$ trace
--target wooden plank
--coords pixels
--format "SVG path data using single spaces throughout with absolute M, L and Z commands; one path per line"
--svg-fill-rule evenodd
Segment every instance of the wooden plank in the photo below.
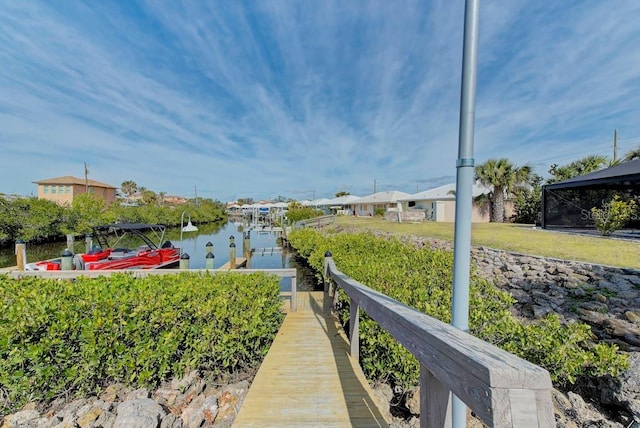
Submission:
M 247 259 L 243 257 L 236 257 L 235 260 L 235 269 L 246 266 L 247 262 Z M 218 269 L 222 270 L 231 270 L 230 262 L 227 262 Z
M 359 359 L 359 307 L 351 298 L 350 305 L 349 334 L 350 344 L 350 353 L 351 357 L 358 361 Z
M 321 427 L 343 427 L 347 426 L 384 427 L 388 425 L 377 406 L 372 392 L 356 360 L 349 357 L 349 344 L 337 321 L 328 311 L 323 292 L 298 292 L 298 312 L 288 314 L 256 376 L 246 398 L 234 423 L 233 427 L 302 427 L 306 426 Z
M 420 369 L 420 428 L 435 427 L 450 427 L 452 422 L 452 414 L 451 395 L 450 390 L 437 379 L 425 366 L 421 364 Z
M 510 400 L 502 395 L 503 391 L 518 390 L 545 391 L 550 392 L 552 387 L 549 373 L 544 369 L 479 339 L 448 324 L 444 323 L 365 286 L 340 272 L 331 258 L 326 257 L 326 272 L 347 294 L 360 307 L 412 353 L 437 379 L 470 407 L 487 424 L 492 425 L 497 421 L 495 415 L 510 415 L 511 409 Z M 535 411 L 543 415 L 547 415 L 553 403 L 544 396 L 533 393 L 537 400 L 531 400 L 532 405 L 541 407 Z M 545 416 L 541 426 L 556 426 Z M 528 426 L 521 419 L 517 418 L 518 426 Z M 495 399 L 496 393 L 502 399 Z

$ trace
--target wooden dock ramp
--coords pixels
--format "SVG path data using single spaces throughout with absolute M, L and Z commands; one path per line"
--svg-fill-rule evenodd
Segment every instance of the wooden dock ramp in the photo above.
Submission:
M 385 427 L 389 425 L 377 407 L 377 402 L 357 362 L 349 356 L 349 346 L 346 338 L 330 312 L 331 299 L 321 292 L 298 292 L 297 312 L 288 313 L 285 320 L 260 368 L 232 427 Z

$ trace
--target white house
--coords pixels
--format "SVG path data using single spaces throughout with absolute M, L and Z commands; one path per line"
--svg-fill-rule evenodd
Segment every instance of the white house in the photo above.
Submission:
M 338 197 L 334 198 L 327 201 L 327 206 L 331 212 L 337 215 L 352 215 L 355 211 L 355 202 L 361 199 L 361 197 L 353 195 L 345 195 Z
M 427 220 L 442 222 L 451 222 L 455 221 L 455 194 L 456 184 L 452 183 L 421 192 L 400 199 L 404 210 L 424 210 Z M 472 222 L 489 222 L 489 206 L 473 202 Z M 476 182 L 473 186 L 472 191 L 473 198 L 489 193 L 490 189 Z
M 361 198 L 352 202 L 357 216 L 373 216 L 378 208 L 383 209 L 384 213 L 396 211 L 398 210 L 399 200 L 411 196 L 407 193 L 398 191 L 388 191 L 386 192 L 378 192 Z

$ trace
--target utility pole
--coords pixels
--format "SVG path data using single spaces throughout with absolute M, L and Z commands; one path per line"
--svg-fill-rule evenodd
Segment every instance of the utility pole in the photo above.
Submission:
M 376 180 L 374 177 L 373 193 L 376 193 L 377 189 L 377 185 Z
M 618 150 L 617 143 L 618 137 L 617 133 L 617 129 L 614 129 L 613 146 L 613 162 L 615 163 L 617 160 L 617 148 Z
M 88 175 L 89 171 L 88 170 L 88 166 L 86 162 L 84 162 L 84 168 L 85 186 L 85 193 L 89 192 L 88 191 Z

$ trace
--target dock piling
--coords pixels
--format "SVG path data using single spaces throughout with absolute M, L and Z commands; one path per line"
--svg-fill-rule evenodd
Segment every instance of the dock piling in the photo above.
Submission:
M 190 255 L 189 257 L 188 253 L 183 253 L 180 258 L 179 267 L 181 269 L 189 269 Z
M 26 244 L 22 239 L 17 239 L 15 245 L 16 264 L 18 270 L 23 271 L 25 270 L 25 265 L 27 261 L 26 252 Z
M 244 257 L 247 261 L 247 266 L 245 267 L 249 268 L 250 266 L 251 249 L 250 238 L 250 231 L 246 231 L 244 234 L 243 245 L 243 255 Z
M 66 248 L 61 255 L 61 270 L 72 270 L 73 268 L 73 253 L 68 249 L 70 248 Z
M 235 238 L 232 234 L 229 239 L 230 239 L 230 246 L 229 244 L 230 251 L 229 255 L 230 253 L 229 265 L 230 269 L 235 269 L 236 267 L 236 249 Z
M 93 246 L 93 237 L 91 233 L 89 233 L 85 235 L 85 253 L 89 253 L 92 250 Z
M 67 234 L 66 237 L 67 243 L 66 248 L 70 250 L 73 254 L 74 250 L 74 235 L 72 234 Z
M 208 269 L 214 269 L 214 259 L 215 257 L 213 253 L 207 253 L 207 255 L 205 257 L 205 268 Z

